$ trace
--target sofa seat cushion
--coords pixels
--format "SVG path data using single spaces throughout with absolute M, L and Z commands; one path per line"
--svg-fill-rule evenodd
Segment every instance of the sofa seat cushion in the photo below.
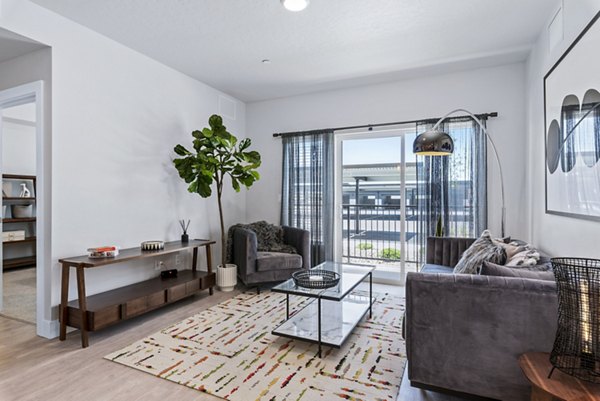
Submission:
M 424 264 L 419 272 L 424 273 L 441 273 L 452 274 L 454 269 L 451 267 L 441 265 L 433 264 Z
M 256 267 L 257 271 L 261 272 L 268 271 L 272 271 L 288 269 L 297 269 L 302 268 L 303 262 L 302 256 L 298 254 L 293 254 L 277 252 L 257 252 Z

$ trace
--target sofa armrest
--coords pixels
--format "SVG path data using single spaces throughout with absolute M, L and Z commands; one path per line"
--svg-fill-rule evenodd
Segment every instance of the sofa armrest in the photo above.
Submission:
M 518 357 L 525 352 L 538 351 L 548 352 L 552 349 L 557 325 L 558 304 L 555 282 L 528 279 L 470 275 L 408 273 L 406 285 L 406 346 L 408 361 L 408 377 L 413 382 L 496 399 L 517 401 L 528 399 L 529 385 L 519 368 Z
M 287 226 L 282 226 L 284 233 L 284 241 L 286 244 L 294 246 L 303 259 L 303 269 L 311 269 L 311 255 L 310 232 L 306 230 Z
M 426 263 L 447 266 L 454 268 L 462 256 L 466 249 L 470 247 L 475 240 L 474 238 L 462 238 L 440 237 L 427 237 L 427 246 Z
M 256 270 L 257 248 L 257 239 L 256 235 L 253 231 L 238 227 L 234 229 L 233 236 L 233 261 L 238 267 L 238 275 L 245 284 L 247 281 L 247 276 L 253 274 Z

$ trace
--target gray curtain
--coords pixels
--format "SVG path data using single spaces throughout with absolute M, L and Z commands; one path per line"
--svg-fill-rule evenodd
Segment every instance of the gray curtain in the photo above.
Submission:
M 487 226 L 487 145 L 485 135 L 473 118 L 449 118 L 438 128 L 450 134 L 454 141 L 454 153 L 448 157 L 419 157 L 417 164 L 417 176 L 419 236 L 419 246 L 424 250 L 427 236 L 435 236 L 437 227 L 441 224 L 443 236 L 460 237 L 477 237 Z M 432 128 L 436 121 L 417 122 L 417 134 Z M 486 120 L 482 119 L 484 126 Z
M 308 230 L 311 235 L 312 267 L 327 260 L 333 260 L 334 190 L 334 156 L 333 131 L 311 132 L 304 134 L 297 134 L 283 137 L 283 162 L 281 224 Z

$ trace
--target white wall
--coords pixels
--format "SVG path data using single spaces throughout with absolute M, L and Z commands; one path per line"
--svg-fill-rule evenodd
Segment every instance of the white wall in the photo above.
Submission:
M 13 0 L 3 0 L 0 27 L 52 46 L 52 141 L 51 150 L 52 190 L 52 294 L 51 305 L 59 303 L 59 258 L 82 254 L 90 246 L 109 244 L 132 247 L 147 239 L 177 240 L 181 232 L 176 221 L 180 218 L 191 218 L 190 235 L 200 238 L 218 238 L 218 220 L 215 199 L 202 200 L 199 196 L 190 194 L 172 166 L 173 146 L 178 143 L 190 144 L 191 130 L 206 126 L 208 117 L 218 111 L 220 92 L 92 31 L 29 2 Z M 87 273 L 87 287 L 90 294 L 142 280 L 156 274 L 148 262 L 140 265 L 116 265 Z M 225 197 L 227 223 L 239 222 L 244 217 L 245 196 L 228 190 Z M 245 104 L 234 99 L 237 110 L 236 120 L 224 120 L 230 131 L 240 137 L 245 135 Z M 56 319 L 56 308 L 45 310 L 46 319 Z M 72 280 L 71 297 L 76 293 Z
M 1 170 L 3 174 L 36 175 L 36 132 L 35 123 L 35 103 L 30 103 L 2 110 L 2 116 L 3 120 L 1 137 L 2 145 L 2 166 Z M 0 63 L 0 75 L 2 75 L 2 67 Z
M 464 108 L 475 113 L 498 111 L 499 117 L 488 120 L 489 132 L 496 142 L 503 166 L 507 190 L 507 234 L 517 238 L 527 239 L 525 183 L 526 151 L 524 144 L 526 123 L 525 96 L 525 63 L 508 65 L 419 78 L 378 85 L 366 86 L 247 104 L 247 133 L 263 156 L 263 163 L 260 171 L 263 178 L 248 192 L 246 219 L 252 221 L 263 219 L 274 222 L 279 222 L 282 153 L 281 140 L 272 137 L 271 133 L 374 123 L 379 123 L 440 117 L 457 108 Z M 495 160 L 490 147 L 488 159 L 489 171 L 488 175 L 489 225 L 495 234 L 500 232 L 500 186 Z
M 534 243 L 551 256 L 572 256 L 600 258 L 600 250 L 596 244 L 600 234 L 600 222 L 553 215 L 545 213 L 545 156 L 543 78 L 550 69 L 600 9 L 600 0 L 564 0 L 564 2 L 554 0 L 557 11 L 563 2 L 562 13 L 564 34 L 563 40 L 551 50 L 549 43 L 549 36 L 546 30 L 541 33 L 527 63 L 528 135 L 529 158 L 528 173 L 529 179 L 528 183 L 530 204 L 529 209 L 531 236 Z M 590 54 L 590 57 L 600 57 L 598 54 Z

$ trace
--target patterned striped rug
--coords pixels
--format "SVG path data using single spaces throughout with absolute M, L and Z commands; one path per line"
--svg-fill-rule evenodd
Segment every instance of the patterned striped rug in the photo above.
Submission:
M 396 400 L 406 362 L 404 341 L 401 336 L 401 322 L 404 309 L 404 299 L 386 294 L 374 294 L 373 318 L 365 317 L 340 349 L 324 347 L 323 358 L 318 358 L 316 345 L 272 335 L 271 330 L 278 325 L 285 316 L 285 295 L 267 292 L 259 295 L 247 292 L 164 329 L 104 358 L 224 399 L 235 401 L 261 400 L 265 401 L 362 400 L 367 401 Z M 305 298 L 291 297 L 291 311 L 303 306 Z

